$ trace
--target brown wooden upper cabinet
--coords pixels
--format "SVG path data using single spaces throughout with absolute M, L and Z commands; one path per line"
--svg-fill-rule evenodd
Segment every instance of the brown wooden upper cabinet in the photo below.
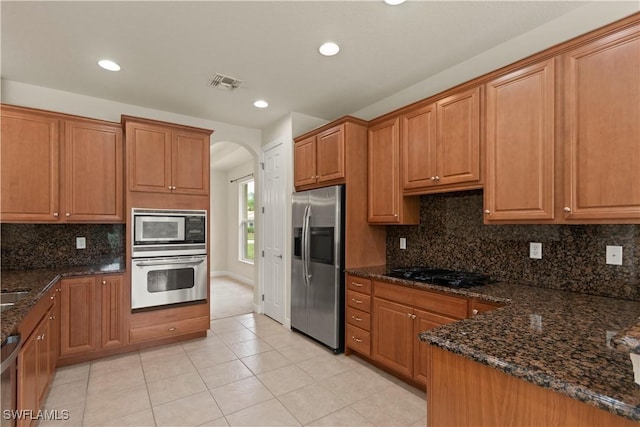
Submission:
M 567 221 L 597 220 L 604 222 L 623 220 L 640 221 L 640 23 L 576 48 L 563 55 L 564 75 L 563 74 L 565 122 L 564 197 L 563 212 Z
M 419 197 L 403 197 L 400 184 L 401 168 L 400 159 L 401 155 L 399 118 L 395 117 L 372 125 L 368 130 L 368 223 L 383 224 L 419 224 Z
M 2 124 L 1 147 L 1 181 L 0 200 L 2 221 L 27 222 L 120 222 L 124 221 L 123 198 L 123 153 L 122 132 L 120 124 L 3 105 L 1 110 Z
M 486 134 L 487 172 L 484 195 L 485 223 L 516 222 L 535 223 L 640 223 L 640 97 L 640 25 L 636 24 L 586 42 L 571 50 L 546 60 L 520 68 L 498 77 L 486 84 Z
M 296 188 L 301 187 L 308 189 L 310 188 L 343 183 L 345 176 L 345 125 L 344 123 L 294 142 L 294 184 Z
M 125 130 L 127 153 L 128 187 L 130 191 L 161 193 L 170 193 L 194 195 L 209 195 L 210 136 L 212 131 L 145 119 L 123 116 L 122 120 Z
M 512 72 L 486 83 L 486 153 L 487 159 L 486 180 L 484 190 L 485 222 L 505 220 L 552 220 L 554 215 L 555 89 L 554 58 Z
M 400 142 L 402 150 L 402 187 L 405 194 L 425 194 L 446 191 L 466 190 L 481 187 L 480 146 L 480 109 L 481 87 L 475 87 L 446 97 L 430 104 L 405 113 L 401 116 L 401 131 Z

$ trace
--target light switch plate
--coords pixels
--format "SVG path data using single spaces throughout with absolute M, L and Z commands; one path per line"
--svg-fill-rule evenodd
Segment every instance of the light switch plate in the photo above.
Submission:
M 623 246 L 611 246 L 607 245 L 606 248 L 606 264 L 615 265 L 623 265 Z
M 400 238 L 400 249 L 404 249 L 403 250 L 407 248 L 406 242 L 406 238 Z
M 84 237 L 76 237 L 76 249 L 86 249 L 86 238 Z

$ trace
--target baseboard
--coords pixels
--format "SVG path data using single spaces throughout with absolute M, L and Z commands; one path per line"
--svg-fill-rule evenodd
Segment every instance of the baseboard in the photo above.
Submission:
M 258 314 L 262 314 L 263 313 L 262 306 L 263 305 L 259 304 L 254 303 L 253 306 L 253 311 Z
M 210 277 L 228 276 L 236 280 L 248 285 L 255 288 L 254 281 L 249 279 L 245 277 L 229 271 L 212 271 L 210 275 Z

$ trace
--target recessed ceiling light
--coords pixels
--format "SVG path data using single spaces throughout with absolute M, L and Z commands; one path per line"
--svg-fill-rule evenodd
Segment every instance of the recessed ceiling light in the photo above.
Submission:
M 399 5 L 405 2 L 407 0 L 384 0 L 385 3 L 389 5 L 396 6 L 394 5 Z
M 118 64 L 113 61 L 107 59 L 103 59 L 98 62 L 99 66 L 107 70 L 112 71 L 119 71 L 121 68 Z
M 264 108 L 268 107 L 269 103 L 264 100 L 256 100 L 253 104 L 255 107 L 260 108 Z
M 340 49 L 340 48 L 336 43 L 330 42 L 326 42 L 319 47 L 319 51 L 322 55 L 327 56 L 332 56 L 338 53 Z

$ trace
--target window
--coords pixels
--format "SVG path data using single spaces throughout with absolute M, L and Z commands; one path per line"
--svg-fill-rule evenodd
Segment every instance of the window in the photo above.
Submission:
M 252 180 L 241 182 L 240 187 L 240 240 L 239 244 L 240 250 L 240 260 L 245 262 L 254 263 L 254 181 Z

